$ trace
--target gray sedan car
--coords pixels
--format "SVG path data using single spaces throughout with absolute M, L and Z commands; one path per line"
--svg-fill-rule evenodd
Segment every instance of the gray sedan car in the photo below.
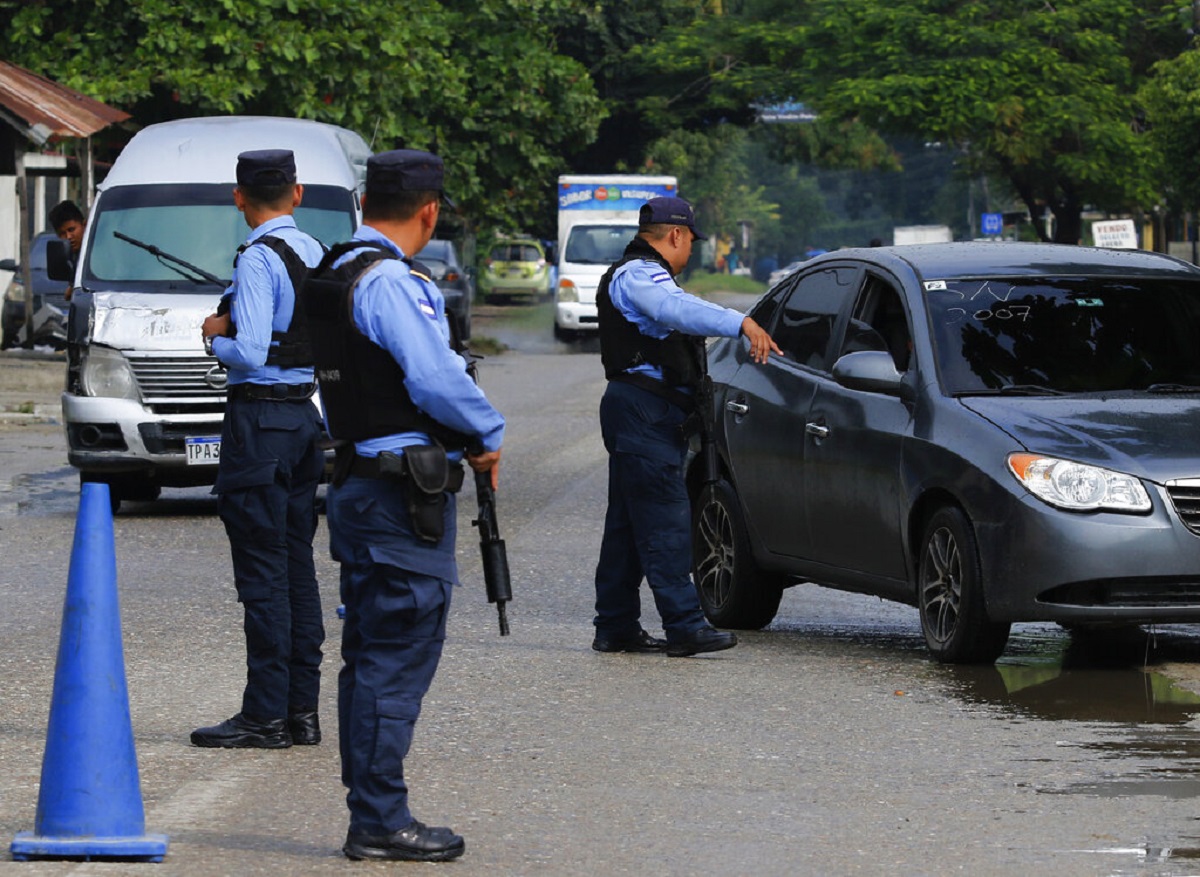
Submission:
M 750 361 L 745 338 L 716 340 L 709 347 L 715 455 L 696 454 L 687 471 L 694 509 L 694 573 L 704 608 L 714 625 L 758 629 L 773 620 L 784 588 L 804 581 L 915 605 L 929 649 L 943 663 L 991 662 L 1004 651 L 1012 622 L 1050 620 L 1075 628 L 1200 621 L 1200 269 L 1161 254 L 1052 245 L 984 242 L 840 250 L 812 260 L 765 295 L 750 312 L 785 351 L 761 366 Z

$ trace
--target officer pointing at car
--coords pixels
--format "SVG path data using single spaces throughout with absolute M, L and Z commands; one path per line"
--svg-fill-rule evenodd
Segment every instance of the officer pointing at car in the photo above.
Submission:
M 660 197 L 649 200 L 640 210 L 638 234 L 601 280 L 597 293 L 601 355 L 608 383 L 600 408 L 601 431 L 609 459 L 608 509 L 595 579 L 596 603 L 594 650 L 601 652 L 665 653 L 676 658 L 731 648 L 738 643 L 735 634 L 714 629 L 706 622 L 691 576 L 690 504 L 682 469 L 688 441 L 683 428 L 697 409 L 697 392 L 706 373 L 704 336 L 747 337 L 754 362 L 765 362 L 770 352 L 781 353 L 767 333 L 751 318 L 687 294 L 674 281 L 691 256 L 694 241 L 707 239 L 696 230 L 692 205 L 679 197 Z M 644 577 L 651 588 L 666 636 L 665 642 L 640 627 L 640 583 Z
M 299 322 L 294 320 L 295 291 L 325 252 L 319 242 L 298 229 L 292 215 L 303 195 L 291 150 L 274 149 L 245 152 L 238 156 L 234 202 L 253 231 L 239 249 L 230 286 L 219 309 L 202 323 L 205 346 L 228 370 L 228 388 L 218 472 L 213 490 L 230 543 L 237 596 L 243 607 L 247 657 L 247 679 L 240 712 L 220 724 L 195 730 L 190 739 L 198 747 L 285 748 L 295 744 L 317 744 L 321 737 L 317 711 L 324 630 L 312 548 L 317 519 L 314 496 L 324 466 L 319 415 L 311 400 L 314 390 L 311 352 Z
M 341 563 L 341 596 L 345 607 L 338 705 L 342 779 L 348 790 L 349 829 L 342 851 L 350 859 L 448 860 L 463 855 L 464 839 L 449 828 L 426 826 L 410 812 L 403 765 L 424 698 L 442 654 L 452 587 L 455 582 L 456 494 L 463 482 L 462 458 L 496 485 L 505 422 L 467 373 L 465 360 L 453 348 L 442 295 L 423 267 L 406 257 L 426 246 L 436 227 L 443 195 L 443 160 L 418 150 L 394 150 L 368 159 L 362 225 L 350 242 L 333 247 L 302 291 L 329 433 L 341 444 L 326 504 L 332 556 Z

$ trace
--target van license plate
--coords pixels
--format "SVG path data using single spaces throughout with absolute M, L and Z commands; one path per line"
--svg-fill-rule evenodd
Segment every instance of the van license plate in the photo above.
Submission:
M 202 465 L 217 464 L 220 458 L 221 442 L 220 437 L 185 437 L 185 444 L 187 465 Z

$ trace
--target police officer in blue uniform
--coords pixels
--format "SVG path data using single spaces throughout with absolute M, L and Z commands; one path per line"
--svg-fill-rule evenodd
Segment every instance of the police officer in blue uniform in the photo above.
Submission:
M 253 231 L 237 253 L 232 282 L 217 313 L 204 319 L 202 331 L 207 349 L 228 369 L 228 395 L 217 480 L 213 488 L 230 543 L 237 596 L 243 606 L 248 676 L 239 713 L 216 726 L 195 729 L 190 738 L 196 746 L 273 748 L 319 743 L 318 699 L 324 630 L 312 548 L 317 519 L 314 497 L 324 464 L 319 413 L 311 398 L 315 387 L 309 346 L 301 321 L 294 321 L 296 290 L 325 253 L 321 244 L 297 228 L 292 214 L 303 196 L 292 151 L 277 149 L 245 152 L 238 157 L 234 201 Z
M 312 276 L 303 293 L 329 433 L 342 444 L 326 505 L 333 557 L 341 563 L 341 595 L 345 608 L 339 688 L 339 735 L 350 822 L 343 853 L 352 859 L 450 860 L 464 853 L 464 840 L 449 828 L 426 826 L 410 813 L 403 766 L 423 699 L 433 679 L 442 652 L 452 587 L 455 582 L 456 493 L 463 481 L 462 459 L 496 483 L 505 422 L 467 373 L 465 360 L 453 349 L 443 296 L 423 268 L 406 257 L 421 250 L 435 231 L 443 195 L 443 163 L 436 155 L 416 150 L 394 150 L 368 160 L 362 225 L 350 243 L 336 245 Z
M 696 230 L 692 207 L 683 198 L 653 198 L 640 209 L 638 233 L 617 263 L 602 278 L 597 295 L 602 362 L 609 382 L 599 407 L 602 436 L 609 458 L 608 508 L 596 577 L 595 650 L 601 652 L 659 653 L 680 657 L 732 648 L 738 641 L 733 633 L 715 630 L 706 622 L 691 577 L 690 504 L 682 471 L 687 444 L 683 426 L 695 409 L 696 391 L 705 372 L 704 336 L 747 337 L 754 361 L 765 362 L 770 352 L 780 352 L 767 333 L 750 318 L 685 293 L 674 280 L 690 259 L 694 241 L 707 239 Z M 640 626 L 640 582 L 649 582 L 667 639 L 653 637 Z

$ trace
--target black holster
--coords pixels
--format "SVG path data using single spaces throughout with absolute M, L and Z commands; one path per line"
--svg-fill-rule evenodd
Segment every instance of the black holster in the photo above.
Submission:
M 444 516 L 448 493 L 460 491 L 463 481 L 462 464 L 450 464 L 444 448 L 439 445 L 415 445 L 405 447 L 403 456 L 385 452 L 379 454 L 380 477 L 396 477 L 401 481 L 414 532 L 421 541 L 436 543 L 441 541 L 445 532 Z

